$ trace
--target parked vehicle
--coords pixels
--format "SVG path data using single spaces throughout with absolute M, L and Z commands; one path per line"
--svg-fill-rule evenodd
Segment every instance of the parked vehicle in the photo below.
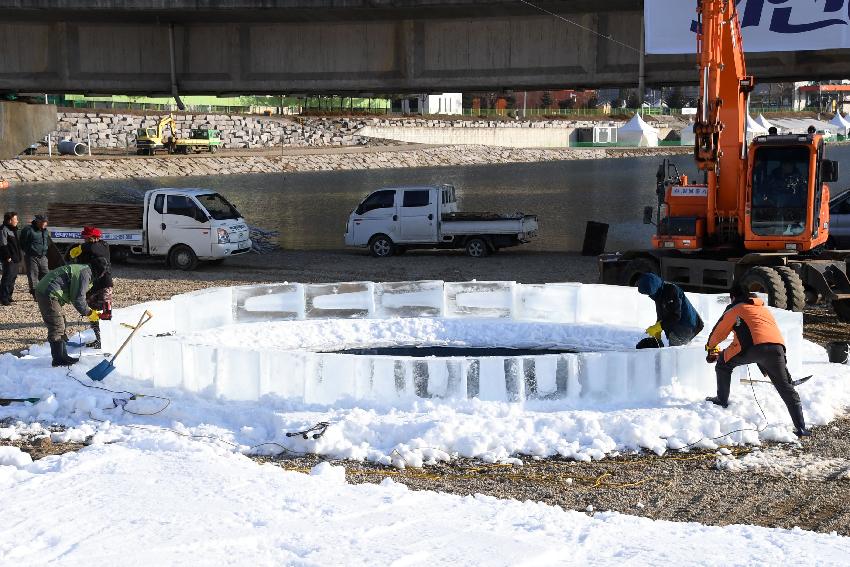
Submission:
M 227 258 L 249 252 L 252 247 L 247 224 L 236 208 L 216 192 L 204 189 L 156 189 L 145 192 L 143 205 L 132 205 L 108 203 L 50 204 L 48 208 L 51 236 L 56 245 L 67 249 L 81 242 L 80 234 L 84 225 L 96 226 L 103 231 L 103 240 L 109 243 L 113 261 L 120 261 L 130 256 L 148 256 L 165 258 L 171 267 L 186 270 L 193 270 L 200 261 L 221 261 Z
M 501 249 L 525 243 L 537 236 L 538 222 L 536 215 L 459 212 L 455 188 L 449 185 L 435 186 L 386 188 L 375 191 L 366 197 L 350 215 L 346 227 L 345 242 L 347 246 L 368 247 L 374 257 L 386 257 L 402 253 L 409 249 L 464 249 L 470 257 L 484 257 Z
M 830 248 L 846 250 L 850 248 L 850 190 L 846 190 L 830 200 L 829 231 L 829 239 L 827 245 Z

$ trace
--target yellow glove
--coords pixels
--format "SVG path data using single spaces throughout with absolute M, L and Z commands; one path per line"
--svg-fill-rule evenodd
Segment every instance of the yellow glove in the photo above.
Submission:
M 72 259 L 75 259 L 79 257 L 82 253 L 82 249 L 81 245 L 77 245 L 70 250 L 69 255 Z
M 657 340 L 661 340 L 662 330 L 661 322 L 660 321 L 652 326 L 646 329 L 646 333 L 651 337 L 655 338 Z
M 721 350 L 717 347 L 710 348 L 707 344 L 706 349 L 707 353 L 706 360 L 709 363 L 714 363 L 718 360 Z
M 89 321 L 92 323 L 98 322 L 100 318 L 100 314 L 99 311 L 95 310 L 91 310 L 91 311 L 88 317 Z

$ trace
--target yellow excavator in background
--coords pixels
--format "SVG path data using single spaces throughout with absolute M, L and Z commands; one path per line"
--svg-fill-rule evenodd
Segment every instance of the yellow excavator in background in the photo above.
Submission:
M 169 114 L 161 118 L 155 127 L 139 128 L 136 133 L 136 146 L 138 155 L 154 155 L 159 149 L 170 153 L 176 136 L 176 124 L 173 115 Z M 164 139 L 166 126 L 169 127 L 170 135 Z

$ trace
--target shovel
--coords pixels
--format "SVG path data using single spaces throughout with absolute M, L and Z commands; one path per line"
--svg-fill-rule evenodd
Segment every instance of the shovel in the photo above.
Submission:
M 140 318 L 138 322 L 135 326 L 128 326 L 133 329 L 115 354 L 111 359 L 102 361 L 92 368 L 86 373 L 89 378 L 95 381 L 101 381 L 113 371 L 115 370 L 114 361 L 130 341 L 135 333 L 154 316 L 149 311 L 145 311 Z

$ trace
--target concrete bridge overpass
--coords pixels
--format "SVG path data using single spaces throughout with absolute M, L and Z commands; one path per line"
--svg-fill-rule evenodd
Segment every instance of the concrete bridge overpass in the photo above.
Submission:
M 614 37 L 634 50 L 542 13 L 516 0 L 0 0 L 0 92 L 148 94 L 317 93 L 376 93 L 623 86 L 639 85 L 642 0 L 535 0 L 538 4 L 602 35 Z M 755 54 L 748 59 L 751 70 L 761 80 L 850 77 L 850 57 L 846 50 Z M 685 56 L 646 56 L 644 74 L 647 85 L 695 83 L 694 58 Z

